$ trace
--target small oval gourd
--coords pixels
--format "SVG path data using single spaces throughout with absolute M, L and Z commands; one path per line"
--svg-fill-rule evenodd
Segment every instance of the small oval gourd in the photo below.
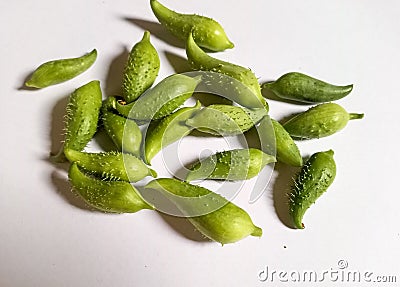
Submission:
M 325 137 L 333 134 L 343 129 L 347 124 L 349 120 L 358 119 L 362 119 L 365 114 L 348 113 L 344 108 L 337 104 L 333 103 L 324 103 L 313 107 L 306 111 L 298 114 L 287 120 L 283 125 L 286 131 L 293 137 L 299 139 L 312 139 Z
M 160 68 L 160 60 L 156 50 L 150 41 L 150 31 L 145 31 L 142 40 L 134 45 L 130 52 L 123 74 L 122 95 L 124 99 L 127 103 L 131 103 L 146 91 L 155 81 Z

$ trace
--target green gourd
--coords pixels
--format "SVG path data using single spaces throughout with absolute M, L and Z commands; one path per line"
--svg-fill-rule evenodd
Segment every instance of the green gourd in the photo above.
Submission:
M 296 144 L 292 138 L 289 134 L 280 123 L 272 119 L 271 118 L 271 122 L 274 130 L 276 143 L 275 148 L 276 146 L 276 156 L 278 161 L 290 165 L 295 166 L 299 166 L 299 167 L 303 165 L 303 160 L 299 150 Z
M 336 175 L 336 165 L 333 158 L 334 152 L 331 150 L 323 152 L 318 152 L 312 155 L 302 168 L 295 181 L 290 194 L 289 195 L 289 211 L 295 227 L 302 230 L 304 228 L 304 224 L 302 223 L 303 217 L 306 211 L 328 188 L 332 183 Z
M 170 114 L 184 103 L 193 93 L 196 87 L 201 82 L 201 77 L 194 77 L 194 78 L 180 74 L 174 74 L 164 79 L 151 89 L 148 90 L 134 102 L 124 105 L 119 102 L 116 103 L 116 110 L 123 116 L 136 120 L 145 122 L 147 121 L 160 119 Z
M 117 98 L 113 96 L 110 96 L 103 100 L 101 108 L 101 113 L 110 112 L 111 112 L 115 113 L 116 111 Z
M 185 121 L 191 117 L 200 110 L 201 104 L 198 100 L 196 105 L 192 107 L 185 107 L 180 109 L 168 116 L 158 121 L 152 121 L 149 126 L 146 133 L 144 148 L 144 159 L 146 163 L 150 164 L 152 159 L 162 148 L 167 146 L 187 135 L 192 131 L 192 128 L 186 125 L 185 126 Z
M 267 111 L 263 108 L 248 109 L 243 107 L 219 104 L 215 104 L 204 108 L 193 116 L 191 119 L 186 120 L 186 124 L 191 127 L 199 130 L 199 131 L 215 135 L 230 136 L 241 134 L 247 131 L 259 122 L 263 117 L 267 115 Z
M 157 52 L 153 45 L 150 42 L 150 32 L 145 31 L 142 40 L 133 46 L 132 50 L 131 50 L 123 73 L 122 96 L 127 103 L 133 102 L 135 100 L 147 90 L 155 81 L 159 71 L 160 65 L 160 60 Z
M 208 71 L 214 72 L 226 75 L 241 82 L 245 86 L 249 88 L 247 90 L 241 89 L 238 93 L 239 96 L 235 96 L 235 101 L 241 105 L 252 108 L 265 106 L 265 108 L 268 112 L 268 105 L 262 95 L 260 86 L 257 78 L 253 72 L 249 69 L 238 65 L 223 61 L 210 56 L 201 49 L 194 41 L 192 34 L 189 34 L 186 45 L 186 52 L 190 66 L 195 70 Z M 257 101 L 253 98 L 255 97 L 259 100 Z M 215 75 L 211 76 L 215 78 Z
M 156 0 L 150 0 L 151 7 L 154 14 L 160 22 L 169 32 L 183 41 L 187 39 L 188 35 L 192 32 L 195 40 L 198 45 L 212 51 L 224 51 L 222 50 L 233 48 L 234 44 L 230 41 L 221 25 L 213 19 L 203 16 L 192 14 L 186 14 L 178 13 L 167 8 Z
M 250 235 L 258 237 L 262 237 L 262 229 L 254 225 L 248 213 L 241 208 L 225 199 L 225 198 L 205 188 L 170 178 L 162 178 L 151 181 L 145 188 L 150 188 L 160 192 L 176 205 L 183 215 L 205 236 L 214 241 L 224 244 L 236 242 Z
M 70 167 L 68 176 L 74 190 L 84 199 L 86 203 L 95 208 L 106 212 L 125 213 L 134 213 L 143 209 L 153 209 L 155 208 L 145 201 L 134 186 L 127 182 L 121 181 L 104 181 L 88 175 L 81 171 L 76 163 L 72 163 Z
M 77 58 L 72 58 L 55 60 L 44 63 L 39 66 L 33 73 L 30 78 L 25 84 L 27 87 L 38 88 L 43 88 L 64 82 L 73 78 L 84 72 L 92 66 L 95 61 L 97 57 L 97 50 L 95 49 L 89 53 Z
M 283 99 L 291 100 L 306 103 L 318 103 L 334 101 L 342 98 L 349 94 L 353 90 L 353 85 L 339 86 L 330 84 L 301 73 L 295 72 L 292 72 L 282 75 L 278 80 L 264 84 L 262 88 L 267 88 L 273 91 L 275 95 Z
M 106 180 L 117 180 L 131 182 L 136 182 L 147 176 L 157 177 L 157 173 L 145 165 L 142 160 L 132 155 L 118 152 L 112 152 L 90 153 L 76 151 L 67 149 L 65 151 L 65 155 L 70 162 L 76 162 L 78 166 L 87 172 L 98 176 Z
M 91 139 L 92 139 L 97 130 L 99 115 L 102 104 L 102 94 L 99 81 L 92 81 L 77 89 L 70 95 L 66 110 L 65 140 L 62 148 L 58 154 L 53 158 L 57 161 L 65 161 L 63 151 L 69 149 L 79 151 L 83 150 Z
M 324 103 L 313 107 L 306 111 L 298 114 L 286 121 L 283 125 L 285 129 L 292 137 L 302 139 L 310 139 L 326 137 L 339 131 L 345 127 L 349 120 L 358 119 L 363 119 L 364 114 L 349 113 L 339 105 L 334 103 Z
M 248 149 L 238 149 L 219 152 L 206 158 L 201 160 L 193 165 L 187 175 L 185 180 L 189 182 L 190 181 L 200 179 L 212 179 L 236 181 L 239 180 L 246 180 L 257 176 L 262 169 L 268 164 L 276 161 L 275 157 L 267 154 L 257 149 L 252 148 Z
M 141 153 L 142 133 L 135 121 L 126 118 L 114 113 L 110 111 L 102 112 L 102 121 L 104 128 L 106 132 L 120 151 L 134 155 L 140 157 Z

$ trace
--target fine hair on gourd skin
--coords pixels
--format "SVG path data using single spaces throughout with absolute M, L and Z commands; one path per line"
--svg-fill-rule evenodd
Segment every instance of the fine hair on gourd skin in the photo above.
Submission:
M 156 79 L 160 68 L 160 60 L 156 50 L 150 41 L 150 32 L 145 30 L 143 37 L 139 42 L 135 44 L 131 50 L 123 72 L 122 92 L 122 96 L 127 103 L 131 103 L 144 93 L 149 88 L 150 88 Z
M 334 181 L 336 174 L 336 164 L 333 158 L 334 153 L 332 149 L 327 151 L 315 153 L 308 159 L 295 179 L 290 193 L 289 194 L 289 213 L 293 221 L 294 227 L 299 229 L 303 229 L 304 225 L 302 222 L 303 217 L 308 208 L 323 194 Z
M 276 161 L 275 157 L 267 154 L 258 149 L 252 148 L 247 149 L 240 149 L 228 150 L 216 153 L 208 157 L 197 162 L 191 166 L 185 180 L 189 182 L 194 180 L 203 179 L 210 179 L 234 181 L 250 179 L 258 175 L 261 170 L 268 164 Z
M 103 111 L 102 116 L 102 121 L 104 129 L 108 135 L 112 140 L 116 146 L 119 151 L 131 154 L 140 157 L 141 155 L 142 133 L 139 127 L 135 121 L 129 119 L 119 115 L 115 112 L 111 111 Z
M 65 139 L 61 148 L 58 154 L 50 158 L 57 162 L 62 162 L 66 161 L 64 150 L 69 149 L 78 151 L 82 151 L 93 137 L 97 130 L 100 111 L 102 104 L 102 94 L 99 81 L 94 80 L 78 88 L 70 95 L 66 110 L 65 133 Z
M 64 153 L 70 162 L 75 162 L 80 168 L 105 180 L 115 180 L 131 182 L 135 182 L 139 181 L 147 176 L 157 177 L 157 173 L 145 165 L 142 160 L 130 154 L 125 154 L 120 152 L 110 151 L 112 152 L 91 153 L 81 152 L 67 149 Z
M 155 209 L 152 205 L 145 201 L 136 188 L 129 183 L 124 181 L 110 181 L 99 179 L 85 173 L 78 167 L 77 163 L 73 162 L 69 169 L 68 177 L 73 188 L 85 201 L 89 205 L 104 212 L 125 213 L 133 213 L 145 209 Z
M 212 57 L 201 49 L 194 40 L 192 34 L 189 35 L 186 41 L 186 54 L 191 68 L 195 70 L 215 72 L 229 76 L 238 81 L 248 88 L 248 91 L 244 90 L 243 94 L 238 99 L 239 104 L 252 108 L 264 107 L 268 111 L 269 107 L 265 99 L 262 95 L 260 85 L 256 76 L 250 69 Z M 254 105 L 253 97 L 256 96 L 258 100 Z

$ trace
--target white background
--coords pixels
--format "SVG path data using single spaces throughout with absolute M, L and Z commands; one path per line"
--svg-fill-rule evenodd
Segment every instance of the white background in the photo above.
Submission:
M 400 275 L 398 260 L 400 253 L 398 144 L 399 138 L 399 25 L 400 5 L 398 1 L 264 1 L 260 0 L 232 1 L 213 0 L 193 1 L 163 0 L 162 4 L 181 12 L 203 14 L 217 19 L 224 27 L 236 48 L 213 56 L 251 68 L 262 82 L 272 80 L 289 71 L 300 71 L 335 84 L 354 84 L 353 93 L 338 102 L 350 112 L 365 112 L 364 120 L 350 122 L 344 130 L 330 137 L 300 143 L 299 147 L 305 157 L 317 151 L 334 149 L 337 166 L 337 178 L 331 187 L 305 215 L 305 230 L 292 230 L 285 225 L 285 196 L 296 170 L 278 164 L 268 191 L 254 204 L 248 204 L 246 190 L 239 197 L 237 203 L 247 210 L 257 225 L 263 228 L 263 238 L 249 237 L 237 243 L 223 246 L 203 240 L 185 220 L 166 217 L 149 210 L 127 215 L 112 215 L 92 211 L 70 191 L 70 185 L 66 180 L 66 165 L 54 165 L 48 161 L 49 152 L 59 149 L 67 96 L 76 88 L 93 79 L 99 79 L 105 96 L 118 93 L 122 68 L 129 49 L 141 38 L 145 28 L 152 32 L 151 40 L 161 57 L 161 70 L 157 81 L 174 72 L 174 65 L 178 72 L 186 68 L 184 51 L 177 40 L 165 33 L 156 22 L 147 0 L 90 0 L 28 1 L 16 0 L 0 2 L 1 63 L 0 68 L 0 118 L 1 135 L 0 150 L 0 287 L 56 286 L 310 286 L 310 284 L 280 283 L 275 274 L 274 282 L 260 282 L 257 274 L 266 267 L 275 271 L 338 270 L 338 260 L 348 261 L 348 270 L 369 271 L 377 275 Z M 54 59 L 79 56 L 97 47 L 99 54 L 96 63 L 90 70 L 69 82 L 37 91 L 19 90 L 25 79 L 39 64 Z M 307 106 L 289 104 L 270 100 L 270 115 L 277 119 L 294 112 L 306 110 Z M 355 283 L 351 286 L 384 286 L 376 283 Z M 323 286 L 341 286 L 326 279 Z M 102 146 L 101 139 L 90 147 Z

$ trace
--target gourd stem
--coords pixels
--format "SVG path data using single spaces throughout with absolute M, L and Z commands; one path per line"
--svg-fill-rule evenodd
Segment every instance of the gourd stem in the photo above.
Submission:
M 364 116 L 364 114 L 350 113 L 349 114 L 349 120 L 358 119 L 362 119 Z
M 255 227 L 254 231 L 250 234 L 253 236 L 260 237 L 262 236 L 262 229 L 258 227 Z

